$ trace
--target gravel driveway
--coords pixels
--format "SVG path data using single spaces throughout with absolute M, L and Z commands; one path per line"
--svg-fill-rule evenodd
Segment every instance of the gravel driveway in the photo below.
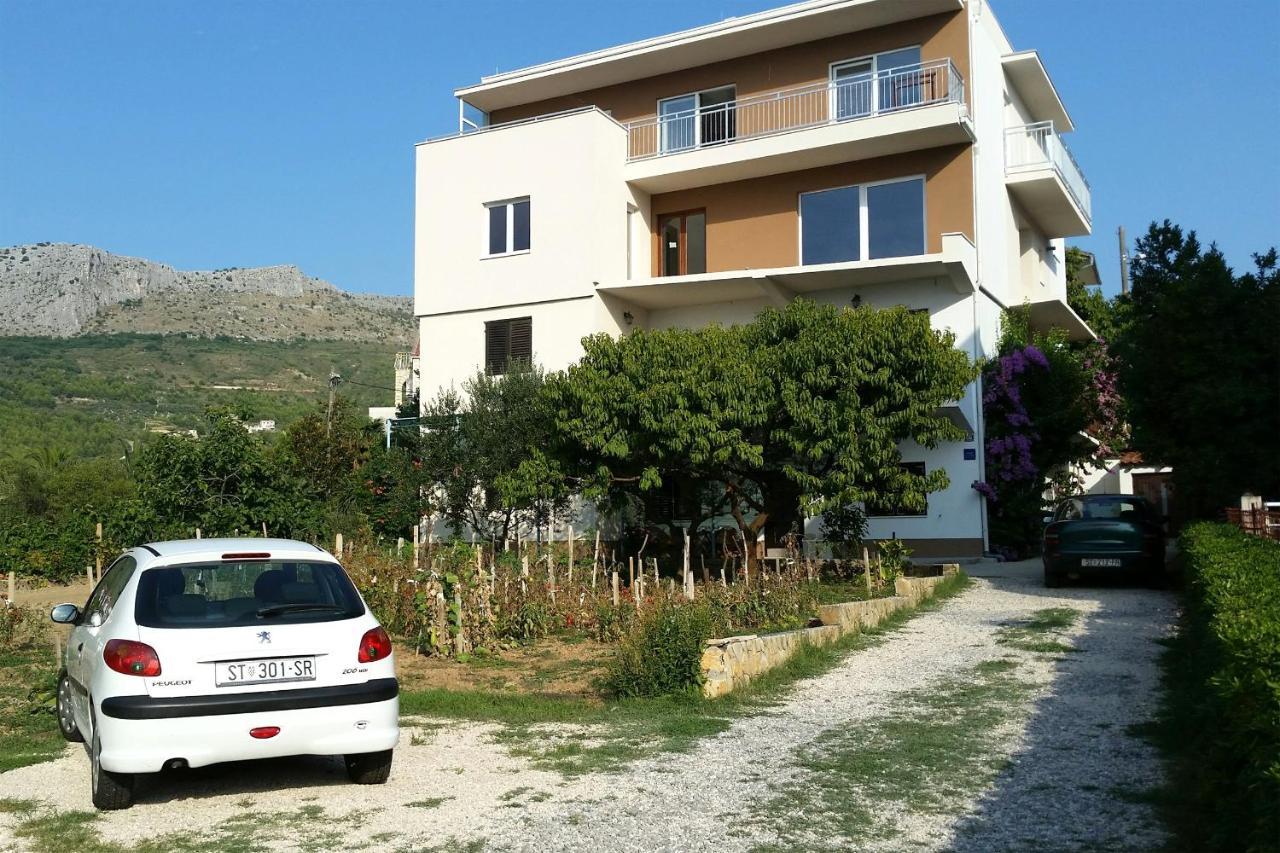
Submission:
M 1127 729 L 1151 719 L 1157 699 L 1159 639 L 1169 634 L 1176 612 L 1173 595 L 1132 588 L 1043 589 L 1036 563 L 969 566 L 975 586 L 938 609 L 918 615 L 878 645 L 853 653 L 827 674 L 798 684 L 781 702 L 680 754 L 655 754 L 615 772 L 566 777 L 512 756 L 491 724 L 426 722 L 403 733 L 389 785 L 372 789 L 346 785 L 340 764 L 328 759 L 295 759 L 167 774 L 150 782 L 131 811 L 102 815 L 93 825 L 105 841 L 129 845 L 173 832 L 191 839 L 252 840 L 279 849 L 370 848 L 412 850 L 660 850 L 855 849 L 882 850 L 1147 850 L 1160 846 L 1163 833 L 1143 793 L 1161 781 L 1157 755 Z M 77 746 L 55 761 L 0 775 L 0 798 L 34 799 L 59 811 L 90 810 L 86 758 Z M 23 850 L 27 842 L 12 835 L 24 815 L 0 811 L 0 844 Z M 555 736 L 589 738 L 592 732 L 562 729 Z

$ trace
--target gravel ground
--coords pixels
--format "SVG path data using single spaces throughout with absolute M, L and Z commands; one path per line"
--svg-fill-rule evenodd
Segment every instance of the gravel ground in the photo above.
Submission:
M 946 813 L 920 812 L 885 802 L 896 826 L 893 840 L 856 839 L 856 849 L 995 850 L 1147 850 L 1159 846 L 1163 833 L 1141 792 L 1160 782 L 1159 759 L 1147 744 L 1126 733 L 1129 726 L 1149 720 L 1156 705 L 1158 639 L 1171 631 L 1176 601 L 1167 593 L 1125 588 L 1045 590 L 1034 562 L 970 566 L 975 586 L 943 607 L 917 616 L 879 645 L 855 653 L 822 677 L 802 682 L 766 714 L 740 720 L 685 754 L 664 754 L 632 764 L 621 772 L 568 778 L 532 767 L 494 742 L 492 726 L 459 722 L 404 731 L 389 785 L 372 789 L 347 785 L 336 760 L 308 758 L 165 774 L 149 782 L 133 810 L 105 815 L 95 824 L 104 839 L 126 845 L 176 831 L 215 835 L 249 816 L 289 831 L 256 834 L 281 850 L 317 845 L 317 832 L 341 829 L 346 836 L 319 837 L 319 846 L 348 847 L 358 838 L 384 849 L 461 849 L 482 840 L 486 849 L 529 851 L 595 848 L 613 850 L 746 850 L 779 842 L 763 804 L 804 781 L 795 755 L 826 733 L 858 731 L 903 708 L 903 694 L 928 690 L 987 661 L 1014 660 L 1025 698 L 986 739 L 990 762 L 1004 769 Z M 86 757 L 77 746 L 55 761 L 0 775 L 0 798 L 37 798 L 59 810 L 90 809 Z M 1061 655 L 1016 650 L 997 642 L 1001 628 L 1052 606 L 1075 608 L 1082 616 L 1063 636 L 1079 653 Z M 0 814 L 0 845 L 22 849 L 11 833 L 20 816 Z

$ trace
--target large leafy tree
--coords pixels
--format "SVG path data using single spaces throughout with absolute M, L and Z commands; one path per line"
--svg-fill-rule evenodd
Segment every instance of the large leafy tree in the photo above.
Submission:
M 504 540 L 516 536 L 516 525 L 545 524 L 550 513 L 567 503 L 567 490 L 554 477 L 527 467 L 551 443 L 554 421 L 549 400 L 543 393 L 546 377 L 540 368 L 526 365 L 499 377 L 481 372 L 465 381 L 461 390 L 443 389 L 423 408 L 423 432 L 417 446 L 424 480 L 430 486 L 432 507 L 459 532 L 468 528 L 487 538 Z M 517 476 L 520 466 L 526 465 L 525 475 Z
M 1134 445 L 1148 461 L 1173 466 L 1180 513 L 1187 515 L 1212 515 L 1246 491 L 1280 496 L 1280 457 L 1275 443 L 1280 431 L 1280 279 L 1275 248 L 1255 258 L 1255 270 L 1237 276 L 1214 245 L 1204 249 L 1195 235 L 1165 220 L 1137 241 L 1132 268 L 1132 289 L 1118 305 L 1124 323 L 1115 346 L 1121 362 L 1121 388 L 1129 406 Z
M 932 330 L 927 316 L 905 310 L 843 309 L 798 299 L 783 309 L 767 309 L 752 322 L 743 326 L 639 331 L 621 338 L 599 335 L 584 339 L 584 359 L 551 379 L 547 390 L 556 410 L 560 465 L 589 495 L 614 500 L 620 492 L 651 490 L 673 477 L 713 487 L 748 539 L 763 531 L 775 541 L 798 527 L 802 516 L 867 500 L 921 507 L 928 492 L 943 488 L 949 480 L 940 468 L 919 477 L 901 466 L 899 444 L 910 439 L 926 447 L 961 438 L 957 428 L 938 414 L 938 407 L 961 396 L 976 371 L 949 333 Z

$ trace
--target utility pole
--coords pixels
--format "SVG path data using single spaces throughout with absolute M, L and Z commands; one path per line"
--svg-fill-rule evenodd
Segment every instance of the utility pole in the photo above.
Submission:
M 1127 249 L 1124 225 L 1118 227 L 1118 237 L 1120 268 L 1120 281 L 1122 294 L 1127 294 L 1129 291 L 1129 260 Z

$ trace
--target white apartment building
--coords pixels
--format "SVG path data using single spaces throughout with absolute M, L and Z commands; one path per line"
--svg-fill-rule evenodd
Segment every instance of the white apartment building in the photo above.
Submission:
M 1064 239 L 1090 232 L 1090 188 L 1060 137 L 1074 126 L 1037 53 L 1014 50 L 985 0 L 814 0 L 489 77 L 459 90 L 459 134 L 420 143 L 416 150 L 415 303 L 420 326 L 422 397 L 484 369 L 501 373 L 511 359 L 529 358 L 554 371 L 579 359 L 584 334 L 747 322 L 762 308 L 802 297 L 838 305 L 904 306 L 928 311 L 935 328 L 954 331 L 958 345 L 975 359 L 993 354 L 1003 308 L 1029 303 L 1035 324 L 1062 327 L 1078 338 L 1093 334 L 1066 304 Z M 931 496 L 921 515 L 875 514 L 870 536 L 907 538 L 920 556 L 975 556 L 986 546 L 985 506 L 970 484 L 983 478 L 983 427 L 977 383 L 945 413 L 968 430 L 972 439 L 930 450 L 904 445 L 905 463 L 947 470 L 952 486 Z

